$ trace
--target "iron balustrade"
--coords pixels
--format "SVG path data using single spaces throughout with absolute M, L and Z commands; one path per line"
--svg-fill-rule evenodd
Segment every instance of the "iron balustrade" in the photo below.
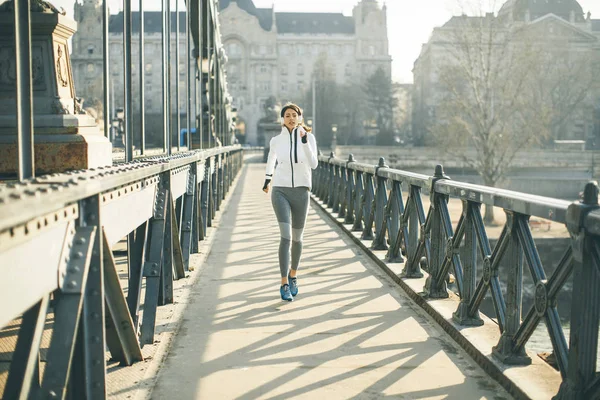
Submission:
M 486 295 L 490 291 L 501 336 L 492 353 L 494 358 L 508 365 L 526 365 L 532 362 L 524 348 L 542 319 L 547 327 L 562 380 L 557 399 L 600 399 L 600 373 L 596 372 L 600 310 L 600 217 L 597 182 L 586 184 L 582 201 L 572 202 L 455 181 L 445 175 L 441 165 L 437 166 L 433 175 L 429 176 L 389 168 L 382 157 L 377 166 L 357 162 L 352 155 L 345 161 L 332 154 L 327 156 L 319 154 L 319 165 L 313 176 L 313 194 L 356 232 L 360 232 L 361 240 L 370 240 L 372 250 L 387 250 L 385 263 L 404 262 L 401 279 L 422 278 L 427 271 L 424 294 L 431 299 L 448 297 L 447 277 L 450 272 L 454 274 L 460 302 L 452 318 L 457 325 L 476 326 L 484 325 L 478 311 Z M 530 216 L 548 219 L 567 226 L 571 241 L 552 275 L 547 277 L 529 226 Z M 492 249 L 482 217 L 482 205 L 500 207 L 505 211 L 507 218 L 498 242 Z M 568 343 L 561 325 L 557 308 L 557 296 L 573 274 L 573 297 L 570 320 L 570 339 Z M 530 272 L 535 287 L 534 304 L 522 317 L 523 270 L 524 264 Z M 462 200 L 462 211 L 459 221 L 453 227 L 447 203 L 450 197 Z M 502 260 L 508 261 L 509 269 L 507 276 L 500 276 L 498 267 Z M 421 197 L 426 192 L 430 197 L 430 205 L 426 214 Z M 506 285 L 506 295 L 501 288 L 501 279 Z M 408 195 L 403 199 L 403 188 Z
M 184 278 L 190 262 L 190 255 L 198 251 L 198 241 L 207 237 L 207 228 L 242 166 L 243 152 L 239 145 L 200 151 L 183 152 L 175 155 L 150 157 L 115 166 L 48 175 L 0 186 L 0 297 L 0 329 L 21 316 L 16 349 L 12 357 L 4 398 L 64 398 L 68 390 L 71 398 L 102 399 L 106 397 L 106 375 L 105 348 L 109 348 L 112 358 L 127 366 L 142 359 L 141 346 L 153 343 L 157 310 L 158 306 L 173 302 L 173 281 Z M 123 238 L 128 238 L 128 296 L 123 294 L 111 248 Z M 48 313 L 54 314 L 53 332 L 40 385 L 37 380 L 39 376 L 39 349 Z M 145 286 L 145 299 L 141 298 L 143 282 Z M 144 310 L 140 317 L 140 306 L 143 302 Z

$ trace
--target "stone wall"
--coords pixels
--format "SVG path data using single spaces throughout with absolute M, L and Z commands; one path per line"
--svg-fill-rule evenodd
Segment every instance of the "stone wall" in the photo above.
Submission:
M 577 198 L 579 193 L 587 182 L 593 177 L 598 180 L 600 167 L 600 152 L 573 150 L 550 150 L 532 149 L 518 153 L 512 163 L 512 167 L 503 181 L 499 183 L 498 187 L 532 194 L 573 200 Z M 376 165 L 380 157 L 384 157 L 389 167 L 428 175 L 432 175 L 436 164 L 442 164 L 446 172 L 452 179 L 471 183 L 484 184 L 477 172 L 471 168 L 458 156 L 446 154 L 435 148 L 425 147 L 399 147 L 359 146 L 336 146 L 336 156 L 346 159 L 352 153 L 357 161 Z M 472 153 L 471 149 L 466 149 L 459 154 Z M 329 150 L 322 152 L 328 154 Z

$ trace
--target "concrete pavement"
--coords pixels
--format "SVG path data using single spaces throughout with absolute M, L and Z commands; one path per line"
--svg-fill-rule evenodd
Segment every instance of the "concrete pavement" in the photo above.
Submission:
M 155 399 L 287 399 L 291 398 L 330 399 L 364 398 L 437 399 L 509 399 L 509 395 L 493 380 L 417 306 L 365 255 L 329 220 L 311 206 L 305 235 L 303 260 L 299 274 L 300 293 L 293 303 L 281 302 L 279 295 L 279 271 L 277 260 L 279 233 L 269 196 L 260 191 L 265 165 L 248 163 L 214 234 L 212 248 L 187 299 L 182 323 L 161 369 L 151 397 Z

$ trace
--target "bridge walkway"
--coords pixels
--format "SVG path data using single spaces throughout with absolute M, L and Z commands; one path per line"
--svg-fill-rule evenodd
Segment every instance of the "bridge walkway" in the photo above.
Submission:
M 291 398 L 330 399 L 362 398 L 495 399 L 510 398 L 509 394 L 493 380 L 426 314 L 417 306 L 319 210 L 311 205 L 305 234 L 303 260 L 299 277 L 300 293 L 293 303 L 282 302 L 279 297 L 279 276 L 277 263 L 278 229 L 268 196 L 261 191 L 264 164 L 247 164 L 215 231 L 210 253 L 200 268 L 196 284 L 191 287 L 183 320 L 173 340 L 169 353 L 161 367 L 150 398 L 157 399 L 287 399 Z

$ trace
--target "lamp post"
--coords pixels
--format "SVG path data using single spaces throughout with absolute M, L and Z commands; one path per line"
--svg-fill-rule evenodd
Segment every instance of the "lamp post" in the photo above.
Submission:
M 116 115 L 112 122 L 112 136 L 111 140 L 114 147 L 124 147 L 123 137 L 124 125 L 124 110 L 121 106 L 116 109 Z
M 338 130 L 337 124 L 332 124 L 331 131 L 332 129 L 332 135 L 331 150 L 335 153 L 337 145 L 337 128 Z

